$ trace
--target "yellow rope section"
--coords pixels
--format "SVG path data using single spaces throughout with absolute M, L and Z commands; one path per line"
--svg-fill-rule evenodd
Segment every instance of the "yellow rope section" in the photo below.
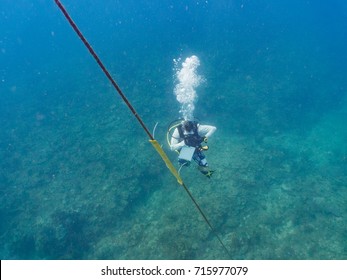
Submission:
M 167 167 L 170 171 L 175 177 L 180 185 L 183 185 L 183 181 L 178 172 L 166 154 L 162 148 L 156 140 L 149 140 L 149 142 L 150 142 L 161 157 L 165 163 Z

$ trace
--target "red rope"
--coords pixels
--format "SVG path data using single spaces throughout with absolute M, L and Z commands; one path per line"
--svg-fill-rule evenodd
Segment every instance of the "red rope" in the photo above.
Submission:
M 107 77 L 110 81 L 121 97 L 126 104 L 137 119 L 151 140 L 155 140 L 154 138 L 147 128 L 142 120 L 137 113 L 134 108 L 123 93 L 120 88 L 114 80 L 104 65 L 81 32 L 59 0 L 54 0 L 74 30 L 87 48 L 98 64 Z M 195 205 L 205 221 L 220 243 L 230 258 L 232 257 L 230 253 L 218 235 L 215 229 L 214 229 L 204 213 L 197 202 L 184 183 L 182 185 Z
M 104 73 L 123 100 L 136 118 L 151 140 L 154 140 L 154 138 L 136 111 L 127 98 L 118 85 L 112 77 L 96 53 L 86 39 L 72 19 L 67 11 L 64 6 L 63 6 L 59 0 L 55 0 L 55 2 L 60 9 L 71 26 L 77 34 L 86 47 L 94 58 Z

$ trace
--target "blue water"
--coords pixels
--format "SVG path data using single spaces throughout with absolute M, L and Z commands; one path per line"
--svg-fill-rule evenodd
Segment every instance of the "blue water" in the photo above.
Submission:
M 180 107 L 175 97 L 174 59 L 198 55 L 201 64 L 198 70 L 206 81 L 198 88 L 194 114 L 202 123 L 216 125 L 217 131 L 209 140 L 210 149 L 206 154 L 210 167 L 216 171 L 210 180 L 199 173 L 194 164 L 181 170 L 182 177 L 234 259 L 347 259 L 347 52 L 347 5 L 345 1 L 254 1 L 238 0 L 180 1 L 90 0 L 82 1 L 62 0 L 65 6 L 150 130 L 159 122 L 155 135 L 177 167 L 176 154 L 170 151 L 166 143 L 167 124 L 180 117 Z M 0 259 L 229 259 L 188 197 L 148 142 L 148 138 L 77 37 L 53 1 L 1 0 L 0 5 L 0 242 Z

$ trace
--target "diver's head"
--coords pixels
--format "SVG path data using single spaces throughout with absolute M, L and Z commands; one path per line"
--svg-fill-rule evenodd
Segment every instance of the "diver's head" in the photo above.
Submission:
M 193 130 L 194 126 L 193 122 L 188 120 L 185 120 L 182 125 L 185 131 L 190 132 Z

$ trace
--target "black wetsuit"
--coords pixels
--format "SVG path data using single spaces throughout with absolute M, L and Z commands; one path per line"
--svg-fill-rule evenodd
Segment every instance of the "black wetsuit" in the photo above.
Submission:
M 184 134 L 184 132 L 182 124 L 177 127 L 180 137 L 180 138 L 184 139 L 184 141 L 187 146 L 194 147 L 196 148 L 194 153 L 193 156 L 194 161 L 200 166 L 207 166 L 207 162 L 202 160 L 206 159 L 205 158 L 205 156 L 200 148 L 201 148 L 201 144 L 204 140 L 204 137 L 200 136 L 198 132 L 198 124 L 197 122 L 193 122 L 193 129 L 192 127 L 193 133 L 191 134 Z

